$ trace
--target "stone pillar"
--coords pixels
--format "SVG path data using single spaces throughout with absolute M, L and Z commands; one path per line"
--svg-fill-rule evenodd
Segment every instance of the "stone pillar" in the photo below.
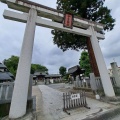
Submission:
M 32 85 L 33 79 L 33 75 L 30 75 L 29 81 L 28 94 L 28 99 L 31 99 L 32 97 Z
M 82 87 L 82 80 L 79 81 L 79 86 Z
M 84 82 L 82 79 L 82 87 L 84 88 L 85 87 Z
M 97 90 L 96 81 L 95 82 L 95 77 L 94 73 L 90 73 L 90 85 L 92 90 L 95 91 Z
M 88 83 L 86 79 L 86 88 L 88 88 Z
M 103 87 L 105 94 L 107 97 L 114 97 L 115 95 L 114 91 L 110 78 L 108 74 L 108 69 L 107 71 L 106 65 L 104 61 L 104 59 L 100 48 L 98 40 L 96 36 L 96 32 L 95 32 L 93 27 L 91 25 L 90 29 L 92 34 L 91 37 L 91 42 L 94 52 L 96 60 L 100 74 Z
M 80 80 L 78 74 L 76 77 L 75 83 L 76 81 L 76 87 L 79 87 L 79 82 Z
M 27 100 L 28 92 L 29 81 L 30 73 L 31 63 L 32 55 L 34 40 L 35 31 L 36 23 L 37 11 L 34 9 L 30 9 L 28 16 L 28 18 L 26 27 L 23 41 L 20 57 L 17 71 L 15 83 L 12 99 L 11 104 L 9 115 L 9 118 L 15 119 L 16 118 L 23 117 L 21 116 L 25 115 L 26 111 Z
M 120 77 L 118 71 L 118 67 L 116 62 L 115 62 L 111 63 L 111 64 L 113 75 L 114 78 L 115 76 L 115 80 L 118 87 L 120 87 Z

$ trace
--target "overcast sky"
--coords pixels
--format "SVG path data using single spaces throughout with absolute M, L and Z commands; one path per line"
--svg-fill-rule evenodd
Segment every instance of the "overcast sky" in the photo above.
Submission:
M 68 70 L 68 68 L 78 64 L 80 56 L 80 53 L 81 51 L 78 52 L 70 50 L 65 52 L 62 52 L 57 46 L 53 44 L 53 39 L 51 33 L 51 29 L 40 27 L 36 27 L 36 30 L 34 42 L 34 46 L 32 59 L 32 63 L 39 64 L 46 66 L 49 70 L 49 73 L 59 73 L 59 67 L 61 66 L 65 66 Z M 13 55 L 19 56 L 23 39 L 25 29 L 25 25 L 26 24 L 13 21 L 7 20 L 3 18 L 3 13 L 4 9 L 8 9 L 6 4 L 0 3 L 0 62 L 1 62 L 5 59 L 10 58 L 12 54 Z M 116 24 L 113 31 L 107 32 L 106 32 L 105 36 L 105 40 L 100 42 L 100 44 L 104 57 L 107 67 L 110 68 L 110 63 L 113 62 L 113 58 L 118 64 L 119 67 L 120 65 L 120 0 L 106 0 L 105 5 L 106 6 L 111 10 L 112 17 L 116 19 Z M 41 4 L 54 8 L 56 8 L 56 0 L 39 0 L 40 5 Z M 38 0 L 31 0 L 37 2 L 38 2 Z

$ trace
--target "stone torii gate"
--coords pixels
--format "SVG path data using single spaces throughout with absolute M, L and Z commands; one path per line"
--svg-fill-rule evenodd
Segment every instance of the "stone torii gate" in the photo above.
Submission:
M 91 44 L 93 49 L 100 74 L 104 90 L 106 96 L 110 97 L 114 97 L 115 95 L 106 66 L 104 60 L 98 41 L 98 39 L 104 39 L 104 35 L 99 33 L 99 31 L 103 30 L 104 26 L 100 24 L 90 21 L 76 17 L 74 17 L 73 27 L 72 29 L 63 27 L 62 21 L 64 16 L 61 12 L 51 8 L 26 0 L 0 0 L 2 2 L 7 4 L 9 8 L 17 10 L 22 12 L 24 13 L 19 13 L 7 10 L 5 10 L 3 14 L 4 18 L 20 22 L 27 23 L 26 26 L 23 42 L 21 51 L 20 58 L 17 71 L 15 83 L 11 105 L 9 114 L 9 118 L 18 118 L 22 116 L 26 113 L 26 106 L 27 100 L 28 86 L 29 82 L 30 70 L 32 55 L 34 39 L 35 29 L 36 25 L 54 29 L 62 30 L 63 31 L 80 35 L 86 36 L 90 38 Z M 47 20 L 40 17 L 44 17 L 52 20 Z M 53 22 L 56 21 L 58 22 Z

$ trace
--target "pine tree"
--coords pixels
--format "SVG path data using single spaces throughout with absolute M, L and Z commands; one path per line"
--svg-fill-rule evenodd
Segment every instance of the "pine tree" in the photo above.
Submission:
M 57 0 L 57 9 L 60 11 L 65 12 L 69 12 L 80 17 L 93 21 L 101 23 L 106 25 L 105 26 L 104 30 L 111 30 L 113 29 L 115 20 L 114 20 L 110 14 L 111 11 L 106 7 L 103 6 L 105 0 Z M 58 30 L 52 30 L 53 37 L 53 41 L 55 45 L 56 43 L 58 47 L 64 51 L 65 51 L 69 49 L 77 50 L 81 49 L 85 49 L 86 47 L 86 42 L 87 38 L 83 36 L 78 35 L 70 33 L 63 32 Z
M 89 74 L 91 71 L 90 63 L 89 59 L 89 55 L 88 52 L 84 51 L 81 53 L 81 56 L 79 60 L 80 67 L 83 69 L 85 69 L 85 76 L 89 76 Z

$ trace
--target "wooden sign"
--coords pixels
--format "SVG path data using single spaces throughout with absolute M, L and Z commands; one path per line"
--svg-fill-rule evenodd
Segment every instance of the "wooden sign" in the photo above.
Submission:
M 71 28 L 72 30 L 73 26 L 73 15 L 68 13 L 65 13 L 64 16 L 63 26 L 69 28 Z
M 80 94 L 72 94 L 71 96 L 71 100 L 81 99 L 80 98 Z

